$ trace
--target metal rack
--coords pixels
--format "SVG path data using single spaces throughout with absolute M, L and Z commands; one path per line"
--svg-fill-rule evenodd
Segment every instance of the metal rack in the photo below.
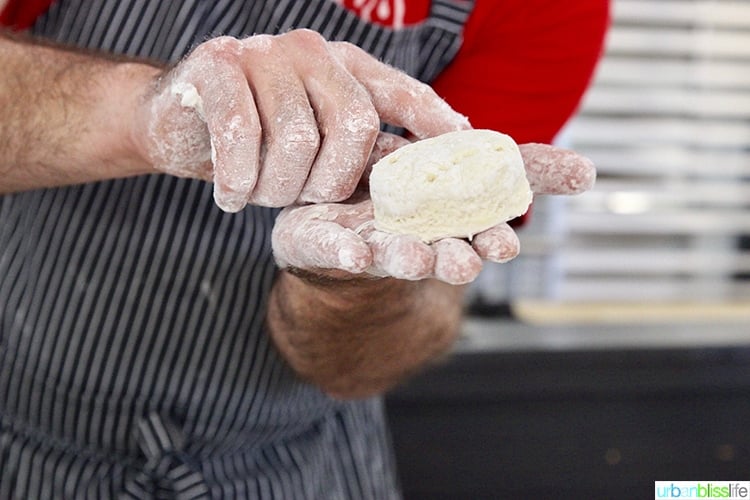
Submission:
M 508 266 L 490 266 L 475 288 L 475 294 L 494 300 L 546 300 L 568 302 L 697 302 L 746 301 L 750 310 L 750 84 L 750 3 L 742 1 L 674 0 L 614 0 L 613 24 L 606 43 L 606 52 L 579 112 L 559 137 L 559 142 L 593 158 L 599 171 L 595 190 L 569 199 L 541 197 L 536 201 L 533 225 L 520 231 L 522 256 Z

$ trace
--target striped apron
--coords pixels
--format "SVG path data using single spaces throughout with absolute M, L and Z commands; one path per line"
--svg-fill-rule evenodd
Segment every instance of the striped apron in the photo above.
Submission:
M 214 206 L 210 184 L 158 174 L 119 180 L 0 196 L 0 499 L 171 498 L 387 499 L 400 497 L 380 398 L 345 403 L 329 399 L 315 387 L 300 381 L 282 360 L 264 330 L 266 302 L 276 271 L 271 255 L 270 234 L 277 210 L 250 206 L 238 214 L 225 214 Z M 377 57 L 429 82 L 455 55 L 472 2 L 434 1 L 427 21 L 397 31 L 367 23 L 333 1 L 143 0 L 59 0 L 33 27 L 34 34 L 67 44 L 175 63 L 199 42 L 220 33 L 239 37 L 308 27 L 331 39 L 352 41 Z

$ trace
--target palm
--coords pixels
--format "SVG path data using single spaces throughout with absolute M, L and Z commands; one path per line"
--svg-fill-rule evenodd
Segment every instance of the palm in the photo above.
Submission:
M 367 194 L 361 191 L 346 203 L 332 203 L 289 207 L 283 210 L 276 222 L 273 237 L 274 255 L 281 268 L 294 267 L 337 278 L 343 277 L 341 271 L 354 275 L 366 274 L 412 280 L 418 280 L 433 277 L 450 284 L 463 284 L 474 280 L 481 270 L 483 259 L 502 263 L 518 255 L 519 247 L 517 236 L 507 224 L 503 223 L 474 236 L 471 243 L 461 239 L 447 238 L 427 245 L 414 236 L 391 234 L 376 230 L 374 226 L 372 203 Z M 531 187 L 537 194 L 574 194 L 587 190 L 593 185 L 595 170 L 589 160 L 573 152 L 541 144 L 520 145 Z

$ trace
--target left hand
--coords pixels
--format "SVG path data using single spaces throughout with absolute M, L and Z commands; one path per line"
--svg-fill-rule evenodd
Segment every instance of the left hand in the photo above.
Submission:
M 353 44 L 326 40 L 314 31 L 299 29 L 276 35 L 257 35 L 242 39 L 216 37 L 201 44 L 174 68 L 157 76 L 144 87 L 131 127 L 136 156 L 159 172 L 214 182 L 215 203 L 226 212 L 237 212 L 248 204 L 280 208 L 293 203 L 331 203 L 348 199 L 355 190 L 383 122 L 400 127 L 421 138 L 470 127 L 467 118 L 453 110 L 431 87 L 381 62 Z
M 275 258 L 281 268 L 295 268 L 333 279 L 344 279 L 364 274 L 411 280 L 434 278 L 450 284 L 464 284 L 473 281 L 482 269 L 482 261 L 506 262 L 518 255 L 520 248 L 518 237 L 507 223 L 502 223 L 474 236 L 471 242 L 456 238 L 446 238 L 427 245 L 414 236 L 385 233 L 374 229 L 372 202 L 365 196 L 345 203 L 334 203 L 288 207 L 278 216 L 273 232 L 272 242 Z M 535 194 L 576 194 L 592 188 L 596 170 L 590 160 L 574 152 L 542 144 L 523 144 L 520 148 L 531 187 Z

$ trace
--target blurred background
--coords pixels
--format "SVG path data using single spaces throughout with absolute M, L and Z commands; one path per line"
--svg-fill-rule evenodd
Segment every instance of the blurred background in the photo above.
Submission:
M 598 180 L 594 191 L 573 198 L 537 197 L 531 223 L 519 231 L 522 255 L 507 265 L 488 265 L 470 290 L 463 338 L 452 356 L 393 392 L 387 401 L 406 498 L 649 498 L 656 480 L 750 480 L 750 0 L 613 0 L 613 22 L 604 57 L 578 114 L 558 138 L 558 143 L 587 155 L 597 164 Z

